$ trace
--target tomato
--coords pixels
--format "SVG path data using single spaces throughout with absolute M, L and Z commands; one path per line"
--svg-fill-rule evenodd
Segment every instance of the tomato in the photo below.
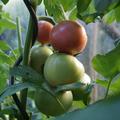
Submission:
M 50 23 L 46 21 L 39 21 L 38 24 L 38 36 L 37 40 L 41 43 L 43 44 L 48 43 L 49 43 L 49 35 L 53 27 L 54 26 Z
M 87 104 L 88 101 L 89 103 L 90 97 L 89 93 L 87 93 L 86 94 L 85 89 L 87 86 L 88 85 L 91 83 L 91 78 L 89 77 L 90 76 L 85 73 L 81 79 L 81 80 L 78 81 L 85 84 L 86 85 L 82 88 L 77 89 L 73 90 L 72 89 L 73 97 L 74 101 L 82 100 Z
M 80 81 L 82 83 L 86 84 L 86 85 L 91 83 L 91 79 L 88 74 L 85 73 L 82 77 Z
M 51 54 L 53 54 L 52 50 L 48 47 L 47 46 L 43 46 L 37 45 L 35 46 L 33 46 L 30 53 L 30 66 L 35 70 L 40 73 L 43 72 L 43 67 L 46 60 Z
M 54 49 L 55 49 L 61 52 L 70 54 L 74 55 L 79 53 L 83 51 L 86 45 L 87 41 L 87 35 L 85 30 L 83 26 L 74 21 L 63 21 L 61 22 L 54 27 L 50 33 L 50 41 Z
M 79 80 L 83 75 L 85 70 L 84 71 L 84 67 L 82 63 L 77 60 L 74 56 L 62 53 L 56 53 L 54 54 L 49 57 L 48 58 L 45 63 L 44 68 L 44 75 L 49 84 L 53 86 L 61 85 L 71 83 L 73 83 Z
M 71 91 L 61 92 L 60 92 L 53 96 L 56 96 L 54 97 L 50 94 L 47 92 L 43 90 L 37 90 L 35 94 L 35 102 L 36 106 L 40 112 L 41 112 L 47 115 L 53 116 L 57 116 L 66 112 L 71 107 L 73 98 L 72 93 Z

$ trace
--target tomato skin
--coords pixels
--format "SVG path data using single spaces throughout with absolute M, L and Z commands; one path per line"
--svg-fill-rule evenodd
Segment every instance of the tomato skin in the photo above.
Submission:
M 71 107 L 73 98 L 72 93 L 71 91 L 61 92 L 56 94 L 55 96 L 57 99 L 57 100 L 50 94 L 47 92 L 43 90 L 37 90 L 35 93 L 35 102 L 36 106 L 39 110 L 41 112 L 47 115 L 53 116 L 57 116 L 66 112 L 67 112 L 70 107 Z M 60 104 L 60 102 L 62 104 L 62 108 Z
M 50 23 L 46 21 L 42 21 L 44 20 L 38 22 L 38 35 L 37 40 L 42 44 L 49 43 L 49 35 L 53 27 L 54 26 Z
M 49 47 L 45 46 L 35 45 L 37 46 L 33 46 L 30 52 L 30 65 L 33 69 L 39 73 L 42 73 L 43 71 L 43 67 L 46 60 L 52 53 L 53 55 L 53 52 Z
M 50 33 L 50 41 L 53 47 L 60 52 L 66 53 L 74 55 L 79 53 L 83 51 L 86 45 L 87 41 L 87 35 L 85 30 L 83 26 L 82 25 L 77 23 L 78 22 L 70 21 L 63 21 L 61 22 L 55 26 L 54 27 Z
M 45 78 L 48 82 L 50 85 L 54 86 L 67 84 L 76 82 L 77 81 L 82 77 L 85 71 L 84 68 L 83 64 L 78 61 L 74 56 L 62 53 L 55 53 L 53 54 L 49 57 L 48 58 L 45 63 L 44 68 L 44 74 Z

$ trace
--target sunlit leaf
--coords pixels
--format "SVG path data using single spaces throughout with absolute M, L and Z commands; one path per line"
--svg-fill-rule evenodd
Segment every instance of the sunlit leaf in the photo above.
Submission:
M 120 71 L 120 45 L 118 46 L 108 53 L 104 55 L 97 55 L 93 58 L 92 63 L 93 67 L 96 71 L 102 75 L 107 78 L 112 78 L 116 76 Z

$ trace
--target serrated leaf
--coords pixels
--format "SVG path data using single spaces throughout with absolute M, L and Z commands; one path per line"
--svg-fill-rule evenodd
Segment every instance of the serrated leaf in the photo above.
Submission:
M 77 5 L 77 9 L 78 13 L 81 13 L 85 11 L 88 7 L 91 1 L 92 0 L 78 0 Z
M 106 54 L 104 55 L 99 55 L 99 54 L 94 57 L 92 61 L 92 65 L 95 70 L 102 75 L 107 78 L 112 78 L 116 76 L 120 71 L 120 45 L 118 46 Z
M 0 0 L 5 4 L 7 4 L 9 0 Z
M 96 10 L 99 12 L 104 12 L 109 11 L 116 7 L 119 3 L 119 0 L 94 0 Z
M 80 110 L 76 110 L 65 115 L 60 117 L 56 118 L 56 120 L 114 120 L 112 119 L 117 120 L 119 120 L 120 116 L 118 110 L 119 112 L 120 104 L 120 94 L 119 94 L 115 96 L 112 96 L 112 97 L 105 100 L 102 100 L 96 103 L 91 105 L 85 109 L 81 110 L 80 108 Z
M 19 67 L 14 67 L 10 69 L 10 75 L 11 75 L 24 78 L 25 80 L 29 82 L 30 80 L 32 83 L 36 83 L 40 85 L 44 80 L 42 76 L 34 70 L 28 66 L 17 66 Z

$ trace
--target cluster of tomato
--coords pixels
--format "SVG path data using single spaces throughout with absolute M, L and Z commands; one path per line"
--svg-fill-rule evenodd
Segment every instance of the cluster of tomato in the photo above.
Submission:
M 86 32 L 83 26 L 75 21 L 71 21 L 67 20 L 69 21 L 63 21 L 54 26 L 50 23 L 46 21 L 39 21 L 38 26 L 38 40 L 41 44 L 33 46 L 31 50 L 30 59 L 30 66 L 39 73 L 43 75 L 45 79 L 45 82 L 52 88 L 56 88 L 57 86 L 64 85 L 72 83 L 80 82 L 86 84 L 90 84 L 91 81 L 89 76 L 85 73 L 85 70 L 83 65 L 74 55 L 78 54 L 83 51 L 86 45 L 87 41 L 87 37 Z M 82 94 L 84 97 L 84 92 L 82 89 L 78 89 L 70 91 L 64 91 L 56 93 L 55 94 L 54 96 L 51 94 L 42 89 L 38 90 L 36 90 L 35 95 L 35 102 L 36 106 L 39 110 L 41 112 L 47 115 L 54 116 L 56 116 L 64 113 L 69 110 L 72 105 L 72 101 L 75 100 L 79 100 L 81 95 L 78 94 Z M 47 46 L 46 42 L 51 44 L 52 48 L 48 46 Z

